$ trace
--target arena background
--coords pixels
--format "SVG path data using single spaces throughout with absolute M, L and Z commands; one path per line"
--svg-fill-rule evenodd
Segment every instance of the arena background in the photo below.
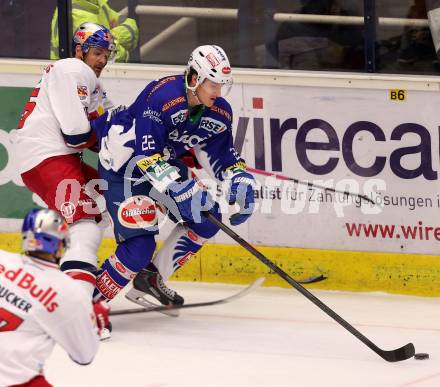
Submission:
M 328 24 L 299 23 L 302 33 L 294 29 L 271 29 L 265 2 L 229 2 L 222 3 L 222 8 L 239 7 L 242 11 L 238 20 L 198 19 L 135 61 L 139 63 L 109 65 L 102 78 L 115 104 L 129 104 L 148 81 L 163 75 L 182 72 L 186 58 L 194 45 L 212 42 L 223 46 L 231 57 L 236 82 L 229 98 L 233 106 L 236 141 L 250 166 L 308 181 L 315 181 L 365 193 L 379 204 L 375 207 L 333 198 L 316 191 L 304 191 L 306 201 L 288 199 L 301 188 L 261 177 L 257 200 L 259 209 L 251 221 L 236 230 L 296 279 L 323 273 L 328 279 L 312 286 L 338 290 L 381 291 L 419 295 L 438 296 L 440 292 L 438 249 L 440 239 L 438 173 L 440 169 L 438 107 L 440 79 L 437 75 L 438 65 L 426 18 L 412 2 L 378 2 L 375 8 L 376 24 L 373 36 L 367 26 L 349 25 L 335 21 L 330 34 Z M 46 0 L 33 10 L 34 16 L 44 11 L 44 18 L 32 36 L 27 24 L 0 49 L 0 122 L 0 247 L 15 251 L 19 251 L 19 220 L 29 208 L 40 202 L 24 188 L 16 171 L 10 136 L 18 121 L 22 108 L 48 59 L 49 24 L 56 2 Z M 269 277 L 266 285 L 284 286 L 283 281 L 225 236 L 219 236 L 176 275 L 176 279 L 196 281 L 246 283 L 263 273 Z M 149 17 L 139 15 L 140 42 L 138 50 L 179 18 L 172 16 Z M 348 1 L 328 9 L 323 15 L 364 17 L 374 0 L 355 7 Z M 2 5 L 2 18 L 17 31 L 16 22 L 26 22 L 33 8 L 20 8 L 20 1 L 15 1 L 12 8 Z M 271 12 L 311 13 L 302 2 L 271 2 Z M 149 1 L 147 5 L 215 7 L 215 2 Z M 114 245 L 110 230 L 100 252 L 101 260 L 112 252 Z M 378 17 L 425 21 L 411 24 L 380 24 Z M 109 2 L 114 9 L 122 10 L 129 4 L 122 0 Z M 419 28 L 419 41 L 404 42 Z M 279 55 L 275 59 L 270 49 L 275 40 Z M 96 164 L 96 156 L 88 154 L 88 161 Z M 166 225 L 161 240 L 169 231 Z

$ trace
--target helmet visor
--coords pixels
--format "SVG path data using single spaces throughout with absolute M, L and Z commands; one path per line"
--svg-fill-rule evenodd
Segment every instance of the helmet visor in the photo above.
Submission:
M 229 79 L 227 83 L 219 83 L 211 81 L 207 79 L 204 80 L 200 86 L 204 88 L 209 94 L 214 94 L 218 96 L 226 97 L 229 94 L 233 84 L 232 79 Z

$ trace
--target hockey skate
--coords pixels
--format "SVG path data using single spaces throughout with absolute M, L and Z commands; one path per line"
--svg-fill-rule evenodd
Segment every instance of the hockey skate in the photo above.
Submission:
M 99 337 L 100 341 L 104 341 L 109 339 L 111 338 L 112 326 L 111 322 L 109 322 L 107 326 L 101 329 L 99 333 Z
M 142 306 L 147 309 L 158 306 L 158 304 L 149 301 L 143 296 L 147 295 L 153 297 L 160 302 L 163 306 L 181 305 L 184 303 L 184 299 L 172 289 L 168 288 L 164 282 L 162 277 L 158 272 L 154 265 L 150 264 L 146 269 L 142 269 L 135 277 L 133 281 L 133 288 L 124 296 L 129 300 Z M 179 310 L 166 310 L 161 312 L 174 317 L 179 316 Z

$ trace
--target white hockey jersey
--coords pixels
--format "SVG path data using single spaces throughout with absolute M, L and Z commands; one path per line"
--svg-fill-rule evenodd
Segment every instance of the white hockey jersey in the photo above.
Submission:
M 0 387 L 23 383 L 42 373 L 43 366 L 57 342 L 76 363 L 87 364 L 92 361 L 97 351 L 99 342 L 92 304 L 88 295 L 77 282 L 59 270 L 57 265 L 41 260 L 0 250 Z
M 39 83 L 33 91 L 29 100 L 25 106 L 17 129 L 14 133 L 12 139 L 19 173 L 26 172 L 51 156 L 65 155 L 79 152 L 81 150 L 66 146 L 65 136 L 82 137 L 90 131 L 89 118 L 95 118 L 113 105 L 107 98 L 106 93 L 92 69 L 81 60 L 74 58 L 68 58 L 56 62 L 47 66 Z

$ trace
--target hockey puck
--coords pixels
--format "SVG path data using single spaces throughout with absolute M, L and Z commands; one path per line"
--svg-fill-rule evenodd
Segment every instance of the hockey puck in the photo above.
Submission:
M 414 356 L 415 359 L 418 360 L 424 360 L 429 359 L 429 354 L 427 353 L 416 353 Z

